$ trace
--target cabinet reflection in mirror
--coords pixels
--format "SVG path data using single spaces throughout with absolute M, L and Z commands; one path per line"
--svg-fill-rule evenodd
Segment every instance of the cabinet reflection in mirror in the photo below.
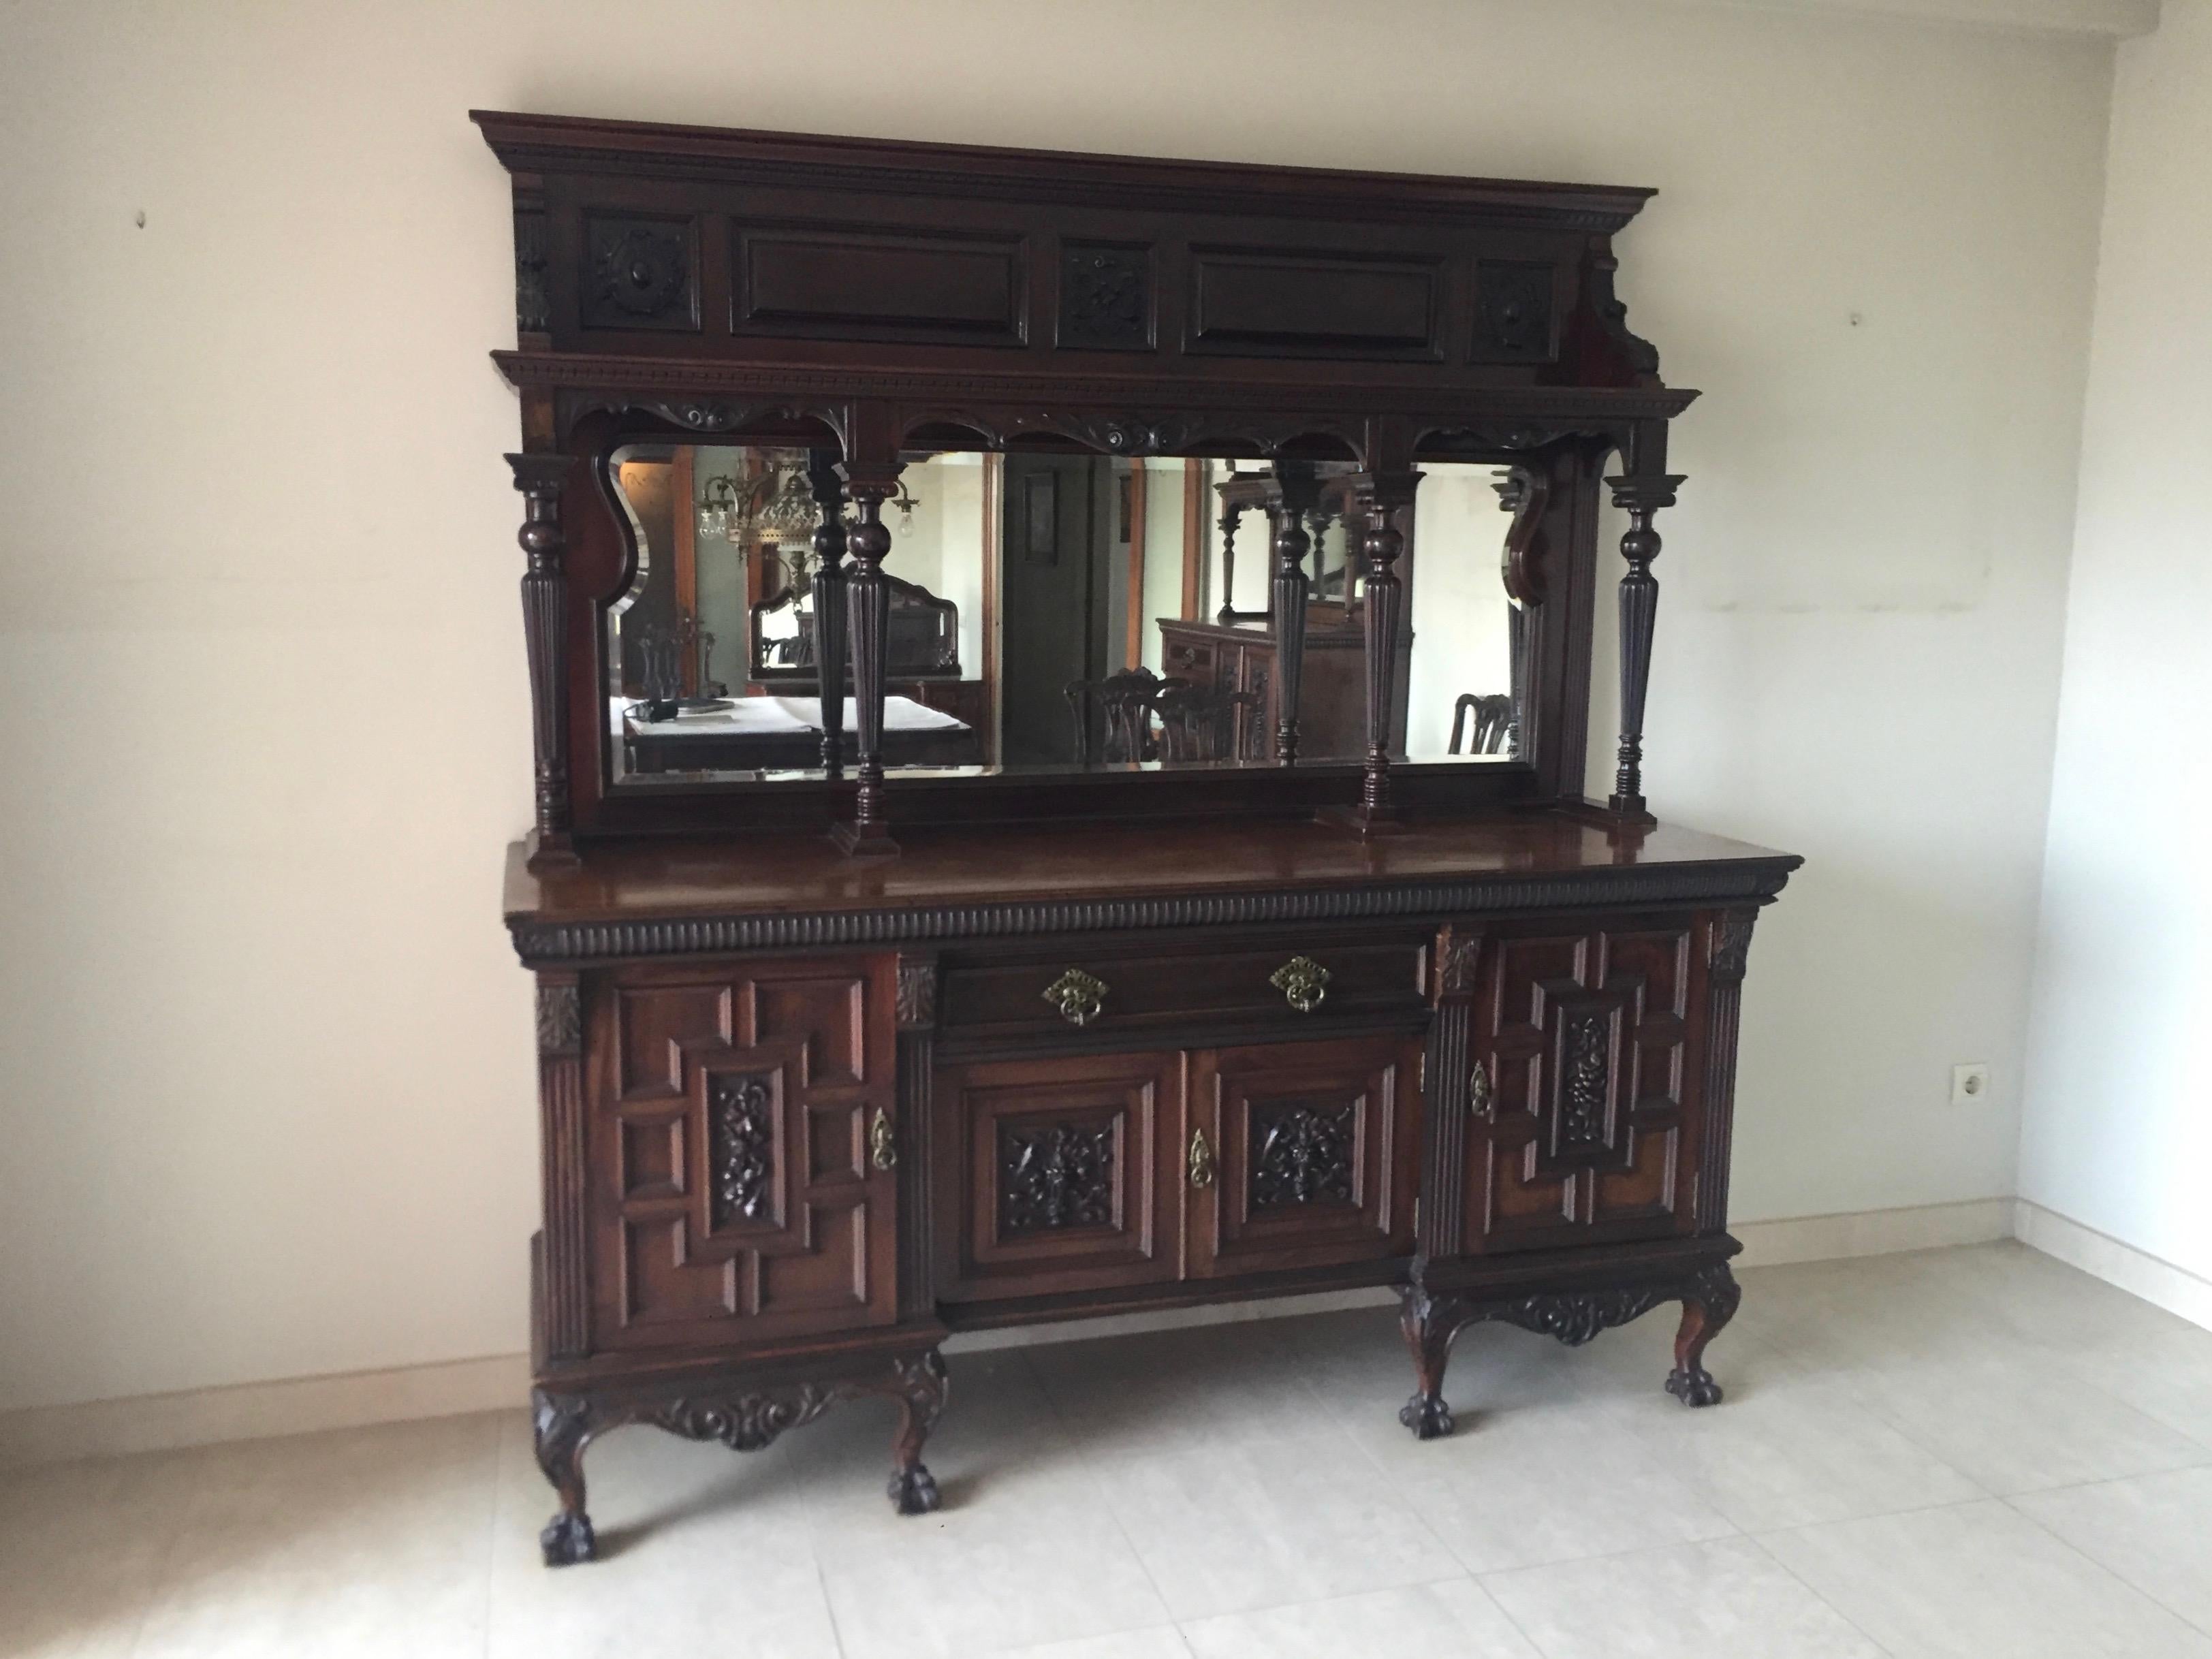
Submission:
M 1296 760 L 1353 763 L 1366 751 L 1364 519 L 1349 465 L 1139 459 L 1068 454 L 910 454 L 882 520 L 890 531 L 883 760 L 896 769 L 1160 769 L 1284 764 L 1290 658 L 1296 657 Z M 848 771 L 857 750 L 845 532 L 850 511 L 834 455 L 795 449 L 656 444 L 619 450 L 609 471 L 635 561 L 630 582 L 608 609 L 605 657 L 611 774 L 617 785 Z M 1415 762 L 1510 758 L 1520 751 L 1512 640 L 1519 610 L 1499 574 L 1516 491 L 1489 467 L 1429 465 L 1412 508 L 1399 514 L 1405 603 L 1388 739 L 1394 757 Z M 1286 653 L 1281 605 L 1302 594 L 1299 639 Z

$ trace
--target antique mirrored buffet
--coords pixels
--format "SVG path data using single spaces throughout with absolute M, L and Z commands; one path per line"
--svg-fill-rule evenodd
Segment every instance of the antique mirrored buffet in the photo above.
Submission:
M 896 1402 L 890 1498 L 906 1514 L 937 1507 L 923 1445 L 946 1402 L 950 1332 L 1371 1285 L 1399 1291 L 1414 1390 L 1400 1419 L 1423 1439 L 1453 1431 L 1441 1384 L 1455 1334 L 1498 1320 L 1578 1343 L 1664 1303 L 1682 1307 L 1668 1391 L 1692 1407 L 1719 1400 L 1704 1352 L 1737 1306 L 1726 1212 L 1737 1019 L 1753 921 L 1798 860 L 1655 822 L 1642 792 L 1642 743 L 1671 420 L 1691 404 L 1626 323 L 1610 243 L 1648 190 L 1105 157 L 478 112 L 474 118 L 512 180 L 519 340 L 495 361 L 520 395 L 522 592 L 535 740 L 535 828 L 509 856 L 506 922 L 537 987 L 544 1219 L 532 1251 L 536 1449 L 560 1504 L 543 1537 L 549 1564 L 592 1556 L 582 1457 L 596 1434 L 635 1422 L 750 1450 L 855 1395 Z M 1585 793 L 1589 709 L 1619 710 L 1607 785 Z

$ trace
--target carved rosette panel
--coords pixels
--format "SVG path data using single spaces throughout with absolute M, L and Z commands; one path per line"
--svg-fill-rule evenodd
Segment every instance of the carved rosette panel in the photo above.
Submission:
M 542 332 L 550 329 L 550 305 L 546 280 L 549 264 L 549 217 L 544 210 L 517 209 L 514 215 L 515 248 L 517 328 L 519 332 Z
M 1608 1108 L 1612 1090 L 1613 1016 L 1609 1008 L 1594 1008 L 1568 1013 L 1563 1022 L 1562 1048 L 1563 1051 L 1559 1140 L 1563 1150 L 1607 1145 Z
M 1478 263 L 1473 356 L 1477 362 L 1545 362 L 1556 355 L 1553 301 L 1553 267 L 1547 264 L 1485 259 Z
M 1031 1128 L 1002 1121 L 998 1134 L 1001 1235 L 1007 1237 L 1072 1227 L 1112 1224 L 1115 1213 L 1115 1127 L 1053 1125 Z
M 538 1050 L 543 1056 L 573 1055 L 581 1053 L 582 1037 L 580 987 L 574 983 L 540 984 L 537 995 L 537 1032 Z
M 1354 1103 L 1334 1107 L 1292 1104 L 1253 1111 L 1250 1124 L 1249 1200 L 1254 1211 L 1320 1203 L 1349 1204 L 1353 1201 L 1358 1108 Z
M 712 1159 L 711 1216 L 717 1228 L 736 1220 L 760 1220 L 769 1209 L 775 1147 L 775 1073 L 714 1073 L 708 1078 L 708 1111 Z
M 898 1028 L 904 1031 L 933 1030 L 937 1021 L 938 974 L 935 963 L 927 959 L 901 957 L 896 969 L 896 1012 Z
M 1152 348 L 1150 252 L 1148 248 L 1073 244 L 1063 249 L 1059 343 L 1066 346 L 1143 350 Z
M 697 327 L 693 232 L 689 221 L 623 216 L 594 216 L 587 219 L 583 280 L 581 284 L 583 322 L 587 327 L 691 331 Z

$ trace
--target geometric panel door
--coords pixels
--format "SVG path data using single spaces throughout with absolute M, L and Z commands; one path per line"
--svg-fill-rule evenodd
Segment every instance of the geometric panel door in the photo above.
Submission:
M 1471 1029 L 1466 1249 L 1471 1254 L 1598 1243 L 1691 1231 L 1691 1186 L 1703 1036 L 1692 1040 L 1692 924 L 1668 919 L 1566 934 L 1500 931 L 1486 939 Z
M 621 1348 L 740 1343 L 894 1322 L 896 1316 L 896 1034 L 892 959 L 887 956 L 619 971 L 592 985 L 588 1133 L 596 1184 L 589 1200 L 592 1299 L 598 1346 Z
M 1353 1263 L 1411 1254 L 1418 1159 L 1401 1153 L 1419 1145 L 1420 1037 L 1387 1034 L 1194 1052 L 1191 1056 L 1189 1149 L 1202 1166 L 1190 1172 L 1190 1274 L 1212 1277 Z
M 939 1136 L 939 1297 L 947 1303 L 1123 1287 L 1176 1279 L 1182 1273 L 1182 1055 L 1172 1051 L 980 1062 L 940 1067 L 933 1095 Z

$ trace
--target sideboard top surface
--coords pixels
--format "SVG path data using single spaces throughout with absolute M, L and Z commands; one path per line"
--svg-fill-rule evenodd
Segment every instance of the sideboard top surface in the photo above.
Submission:
M 526 842 L 511 848 L 504 900 L 508 923 L 626 922 L 705 915 L 790 915 L 966 907 L 1080 906 L 1222 896 L 1618 878 L 1602 886 L 1631 896 L 1641 885 L 1655 901 L 1670 896 L 1668 876 L 1707 870 L 1741 884 L 1743 896 L 1771 896 L 1802 860 L 1795 855 L 1668 824 L 1642 831 L 1594 824 L 1553 812 L 1522 817 L 1425 820 L 1401 833 L 1364 840 L 1307 819 L 1096 823 L 1078 837 L 1053 824 L 903 830 L 898 859 L 854 861 L 823 838 L 786 836 L 637 842 L 595 849 L 579 868 L 530 870 Z

